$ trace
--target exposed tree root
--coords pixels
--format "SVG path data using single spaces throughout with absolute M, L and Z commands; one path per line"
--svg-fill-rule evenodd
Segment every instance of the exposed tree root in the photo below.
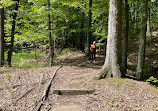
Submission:
M 99 78 L 97 79 L 101 79 L 106 78 L 107 74 L 108 76 L 108 68 L 104 68 L 100 70 L 102 71 L 99 72 Z
M 52 84 L 52 82 L 54 78 L 57 73 L 57 71 L 61 68 L 63 67 L 61 65 L 53 74 L 49 82 L 44 91 L 43 95 L 40 100 L 36 107 L 35 107 L 34 111 L 40 111 L 41 107 L 43 104 L 43 103 L 47 98 Z

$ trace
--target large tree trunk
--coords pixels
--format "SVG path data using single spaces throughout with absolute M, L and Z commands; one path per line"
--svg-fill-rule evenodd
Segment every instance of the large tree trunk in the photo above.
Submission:
M 4 64 L 4 8 L 1 8 L 0 11 L 0 66 L 3 66 Z
M 148 11 L 147 13 L 148 5 L 148 0 L 142 0 L 142 16 L 141 29 L 140 33 L 139 46 L 138 62 L 137 66 L 136 77 L 139 81 L 140 80 L 143 78 L 143 73 L 145 61 L 145 57 L 146 45 L 146 37 L 147 23 L 147 15 Z
M 8 65 L 12 66 L 11 65 L 11 61 L 13 49 L 14 43 L 14 37 L 15 29 L 16 21 L 17 13 L 19 6 L 18 7 L 19 3 L 19 0 L 17 0 L 17 2 L 15 6 L 15 11 L 13 15 L 13 21 L 12 25 L 11 38 L 11 43 L 10 48 L 8 52 L 8 57 L 7 62 L 8 60 Z
M 91 26 L 92 14 L 91 10 L 92 6 L 92 0 L 89 0 L 89 6 L 88 19 L 87 33 L 87 41 L 86 48 L 87 46 L 86 50 L 86 54 L 87 56 L 90 55 L 90 49 L 91 35 Z
M 123 76 L 125 76 L 127 69 L 127 58 L 128 54 L 127 56 L 128 50 L 128 39 L 129 25 L 129 7 L 128 0 L 125 0 L 125 31 L 124 32 L 125 34 L 123 38 L 123 52 L 122 56 L 123 70 Z
M 109 5 L 109 13 L 108 30 L 107 46 L 105 62 L 99 74 L 99 79 L 106 77 L 110 77 L 119 78 L 122 76 L 121 71 L 122 67 L 121 50 L 121 31 L 122 11 L 122 0 L 110 0 Z
M 50 0 L 47 0 L 47 4 L 48 16 L 48 24 L 49 38 L 49 45 L 50 53 L 49 51 L 50 57 L 50 64 L 52 67 L 53 63 L 54 51 L 54 49 L 52 43 L 51 29 L 51 25 L 50 14 L 49 10 L 50 6 Z

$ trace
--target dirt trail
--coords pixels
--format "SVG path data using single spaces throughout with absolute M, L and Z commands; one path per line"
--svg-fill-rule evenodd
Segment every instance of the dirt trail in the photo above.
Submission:
M 36 68 L 38 69 L 21 70 L 12 68 L 0 69 L 0 107 L 5 111 L 13 110 L 16 111 L 31 111 L 34 109 L 43 93 L 44 90 L 51 76 L 58 67 L 62 64 L 63 66 L 59 71 L 54 79 L 53 84 L 49 93 L 49 97 L 45 102 L 40 111 L 101 111 L 110 111 L 114 110 L 119 111 L 158 111 L 158 90 L 154 88 L 145 82 L 137 81 L 125 78 L 123 79 L 116 79 L 112 78 L 100 80 L 96 80 L 94 79 L 97 75 L 101 68 L 104 62 L 105 57 L 101 56 L 96 58 L 96 63 L 92 63 L 85 57 L 83 53 L 79 52 L 71 51 L 76 53 L 70 54 L 66 54 L 68 55 L 56 59 L 56 65 L 52 67 Z M 90 89 L 94 87 L 95 91 L 93 94 L 79 95 L 61 95 L 53 94 L 53 89 Z M 13 105 L 13 100 L 15 100 L 18 96 L 31 87 L 35 87 L 35 88 L 14 104 Z M 136 52 L 130 52 L 130 58 L 129 62 L 135 67 L 133 64 L 136 63 L 137 56 Z M 152 39 L 154 43 L 152 44 L 154 49 L 150 55 L 157 54 L 157 47 L 156 42 L 158 37 L 154 38 L 154 36 Z M 43 74 L 43 77 L 41 86 L 38 84 L 42 81 L 40 79 Z M 156 56 L 152 59 L 152 61 L 158 60 Z M 147 55 L 147 59 L 152 57 Z M 151 47 L 148 48 L 151 49 Z
M 73 110 L 80 111 L 109 111 L 113 110 L 122 111 L 128 110 L 129 111 L 133 110 L 146 111 L 158 111 L 158 91 L 151 86 L 144 82 L 136 81 L 128 79 L 112 79 L 94 80 L 101 67 L 100 60 L 104 61 L 102 57 L 101 58 L 97 57 L 96 63 L 91 63 L 86 57 L 79 55 L 81 56 L 71 59 L 74 60 L 73 65 L 68 64 L 69 62 L 64 62 L 64 66 L 60 69 L 55 78 L 53 84 L 49 93 L 49 96 L 42 107 L 41 111 L 75 111 Z M 51 76 L 54 72 L 59 66 L 52 66 L 54 67 L 37 68 L 39 69 L 22 70 L 8 69 L 8 73 L 10 74 L 11 78 L 9 81 L 5 71 L 0 76 L 0 84 L 1 82 L 0 91 L 0 106 L 3 110 L 10 111 L 8 110 L 23 111 L 32 111 L 36 106 L 39 99 L 42 95 L 45 88 Z M 67 89 L 65 88 L 72 89 L 86 89 L 93 88 L 96 90 L 94 94 L 80 95 L 59 95 L 53 94 L 53 89 Z M 36 86 L 34 90 L 30 92 L 14 104 L 12 104 L 12 100 L 16 99 L 22 92 L 33 86 Z M 39 88 L 40 78 L 43 73 L 44 75 L 43 80 L 43 84 Z M 75 62 L 75 60 L 79 62 L 80 60 L 80 64 Z M 71 61 L 70 59 L 66 60 Z

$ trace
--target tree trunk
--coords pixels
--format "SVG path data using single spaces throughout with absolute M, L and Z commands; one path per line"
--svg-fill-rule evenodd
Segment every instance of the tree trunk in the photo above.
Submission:
M 86 50 L 86 54 L 87 56 L 90 55 L 90 49 L 91 35 L 91 26 L 92 14 L 91 10 L 92 6 L 92 0 L 89 0 L 89 6 L 88 19 L 87 33 L 87 41 L 86 48 L 87 46 Z
M 11 38 L 11 43 L 10 48 L 8 52 L 8 57 L 7 62 L 8 60 L 8 65 L 11 66 L 11 61 L 13 49 L 14 43 L 14 37 L 15 29 L 16 21 L 17 13 L 19 6 L 18 7 L 19 3 L 19 0 L 17 0 L 17 2 L 15 6 L 15 11 L 13 15 L 13 21 L 12 25 Z
M 129 17 L 131 22 L 130 23 L 130 31 L 128 32 L 130 32 L 129 36 L 130 34 L 130 37 L 135 38 L 135 16 L 134 16 L 132 11 L 130 11 L 129 15 L 130 13 L 130 17 Z M 136 4 L 132 3 L 131 2 L 130 7 L 134 7 L 133 10 L 135 13 L 135 5 Z
M 136 77 L 139 81 L 140 80 L 143 78 L 143 73 L 145 61 L 146 44 L 146 37 L 147 23 L 147 15 L 148 11 L 147 13 L 148 5 L 148 0 L 142 0 L 142 16 L 141 29 L 140 33 L 139 46 L 138 62 L 137 66 Z
M 83 23 L 84 19 L 83 20 L 84 16 L 84 11 L 82 14 L 81 24 L 80 29 L 81 30 L 80 35 L 80 48 L 83 52 L 84 50 L 84 46 L 83 42 L 84 34 L 83 27 L 84 29 L 84 21 Z
M 147 26 L 147 33 L 150 38 L 152 34 L 151 32 L 150 21 L 150 8 L 148 9 L 148 13 Z
M 51 29 L 51 25 L 50 14 L 49 10 L 50 6 L 50 0 L 47 0 L 47 4 L 48 16 L 48 24 L 49 38 L 49 45 L 50 53 L 49 51 L 50 57 L 50 64 L 52 67 L 53 63 L 54 51 L 52 43 Z
M 3 66 L 4 64 L 4 7 L 0 9 L 0 66 Z
M 137 0 L 135 3 L 135 7 L 136 7 L 134 11 L 136 13 L 133 15 L 138 15 L 136 16 L 135 17 L 135 24 L 134 22 L 135 30 L 134 28 L 135 32 L 134 30 L 135 34 L 133 35 L 138 36 L 139 34 L 139 21 L 138 14 L 137 7 L 139 7 L 139 2 Z
M 62 38 L 63 36 L 62 41 L 61 46 L 62 44 L 61 48 L 64 49 L 65 47 L 66 42 L 65 44 L 66 39 L 65 41 L 66 37 L 66 29 L 65 27 L 62 32 Z M 63 23 L 66 28 L 66 23 L 66 22 L 64 18 L 64 23 Z M 55 49 L 55 48 L 54 47 L 54 49 Z
M 76 33 L 72 32 L 72 45 L 74 49 L 76 47 L 76 43 L 75 38 L 76 40 L 75 34 Z
M 108 28 L 108 32 L 107 45 L 106 56 L 104 64 L 99 74 L 99 79 L 106 77 L 108 78 L 109 77 L 120 78 L 122 76 L 121 72 L 122 67 L 121 50 L 121 31 L 122 11 L 122 0 L 110 0 L 109 5 L 109 15 Z
M 122 56 L 123 70 L 123 76 L 125 76 L 127 69 L 127 58 L 128 54 L 127 56 L 128 50 L 128 39 L 129 25 L 129 7 L 128 0 L 125 0 L 125 31 L 124 32 L 125 34 L 123 38 L 123 52 Z

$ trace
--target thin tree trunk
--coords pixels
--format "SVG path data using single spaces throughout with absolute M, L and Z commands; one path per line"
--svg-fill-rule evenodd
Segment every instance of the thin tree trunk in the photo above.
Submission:
M 75 38 L 76 40 L 75 35 L 73 31 L 72 36 L 72 45 L 75 49 L 76 45 L 76 43 Z
M 53 63 L 54 51 L 52 43 L 51 29 L 51 25 L 50 14 L 49 9 L 50 11 L 49 7 L 50 9 L 50 0 L 47 0 L 47 4 L 48 16 L 48 23 L 49 37 L 49 45 L 50 53 L 49 51 L 50 55 L 50 64 L 52 67 Z
M 129 25 L 129 7 L 128 0 L 125 0 L 125 31 L 124 32 L 125 34 L 123 38 L 123 54 L 122 55 L 123 59 L 122 57 L 123 69 L 123 76 L 125 76 L 127 69 L 127 58 L 128 54 L 127 56 L 128 50 L 128 39 Z
M 147 14 L 148 4 L 148 0 L 142 0 L 142 18 L 141 29 L 140 33 L 139 46 L 138 62 L 137 66 L 136 77 L 139 81 L 140 80 L 143 78 L 143 73 L 145 61 L 146 44 L 146 37 L 147 23 Z
M 122 17 L 122 0 L 110 0 L 109 5 L 109 15 L 108 28 L 108 32 L 107 45 L 106 56 L 104 64 L 99 74 L 99 79 L 106 77 L 110 77 L 119 78 L 123 75 L 121 73 L 122 69 L 122 65 L 121 52 L 121 27 Z
M 133 39 L 134 37 L 135 39 L 135 25 L 134 27 L 135 23 L 135 16 L 133 16 L 133 12 L 131 10 L 130 17 L 131 18 L 130 21 L 131 21 L 130 26 L 131 27 L 130 30 L 131 28 L 130 35 Z M 134 2 L 133 4 L 132 2 L 130 7 L 134 7 L 133 9 L 135 13 L 135 6 Z
M 34 45 L 35 55 L 35 60 L 37 60 L 37 53 L 36 55 L 37 49 L 37 45 L 35 41 Z
M 61 48 L 64 49 L 65 45 L 66 32 L 66 29 L 64 27 L 62 34 L 63 38 L 62 39 L 62 43 L 61 46 L 62 44 Z M 66 22 L 64 18 L 64 23 L 63 23 L 66 28 Z
M 138 15 L 138 11 L 137 10 L 133 12 L 135 12 L 135 14 L 133 14 L 138 16 L 135 16 L 135 26 L 134 24 L 135 28 L 135 35 L 138 36 L 139 34 L 139 24 Z M 139 2 L 137 0 L 135 3 L 136 9 L 139 5 Z
M 0 9 L 0 66 L 3 66 L 4 64 L 4 7 Z
M 83 21 L 84 15 L 84 11 L 82 14 L 81 24 L 80 29 L 81 30 L 80 35 L 80 48 L 83 52 L 84 50 L 84 46 L 83 42 L 84 34 L 83 27 L 84 29 L 84 21 L 83 23 L 84 19 Z
M 86 48 L 87 46 L 86 51 L 86 55 L 90 55 L 90 49 L 91 35 L 91 26 L 92 14 L 91 10 L 92 6 L 92 0 L 89 0 L 89 6 L 88 19 L 87 33 L 87 41 Z
M 152 34 L 151 32 L 150 21 L 150 8 L 148 9 L 148 13 L 147 26 L 147 33 L 150 38 Z
M 2 63 L 2 8 L 0 8 L 0 67 Z
M 14 12 L 13 17 L 12 29 L 11 34 L 11 41 L 10 50 L 8 52 L 8 57 L 7 62 L 8 60 L 8 65 L 12 66 L 11 65 L 11 61 L 13 49 L 14 43 L 14 39 L 15 29 L 16 21 L 17 13 L 19 6 L 18 7 L 19 3 L 19 0 L 17 0 L 17 2 L 15 6 L 15 11 L 17 12 Z

